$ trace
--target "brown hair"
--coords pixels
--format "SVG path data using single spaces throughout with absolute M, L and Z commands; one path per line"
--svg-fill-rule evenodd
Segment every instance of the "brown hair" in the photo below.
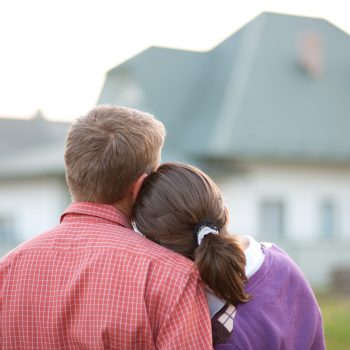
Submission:
M 194 260 L 205 283 L 221 298 L 234 305 L 248 301 L 250 296 L 245 293 L 244 286 L 246 281 L 245 268 L 245 255 L 236 237 L 229 235 L 226 229 L 226 212 L 219 189 L 209 177 L 198 169 L 192 166 L 174 163 L 166 163 L 161 166 L 145 180 L 135 204 L 133 218 L 138 229 L 148 238 L 163 246 Z M 220 234 L 207 234 L 202 241 L 198 246 L 196 229 L 201 222 L 209 222 L 218 228 Z
M 94 108 L 84 116 L 77 119 L 70 127 L 67 135 L 65 152 L 66 178 L 70 192 L 74 200 L 103 203 L 109 204 L 118 202 L 125 194 L 131 184 L 141 175 L 155 170 L 159 163 L 160 152 L 165 136 L 165 130 L 164 125 L 149 114 L 133 109 L 119 106 L 101 105 Z

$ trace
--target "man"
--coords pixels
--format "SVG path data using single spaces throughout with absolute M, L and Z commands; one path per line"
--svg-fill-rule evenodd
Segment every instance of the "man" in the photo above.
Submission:
M 130 220 L 133 204 L 145 177 L 158 166 L 165 133 L 164 126 L 149 114 L 123 107 L 102 105 L 95 108 L 72 124 L 68 132 L 65 151 L 66 179 L 73 201 L 62 216 L 60 225 L 21 245 L 2 259 L 0 263 L 0 349 L 46 349 L 118 349 L 122 350 L 135 349 L 145 350 L 152 349 L 212 349 L 210 320 L 205 297 L 197 270 L 191 261 L 170 252 L 147 240 L 131 229 Z

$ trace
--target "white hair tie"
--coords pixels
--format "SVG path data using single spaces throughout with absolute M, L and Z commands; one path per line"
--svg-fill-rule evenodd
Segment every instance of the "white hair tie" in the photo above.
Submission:
M 209 234 L 219 234 L 219 232 L 216 226 L 210 223 L 206 223 L 199 226 L 196 232 L 197 232 L 197 239 L 198 245 L 200 245 L 204 237 Z

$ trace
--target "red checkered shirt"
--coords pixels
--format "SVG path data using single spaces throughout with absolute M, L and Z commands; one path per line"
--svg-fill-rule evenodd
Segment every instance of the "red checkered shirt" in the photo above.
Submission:
M 202 283 L 195 265 L 189 260 L 157 245 L 134 232 L 125 216 L 112 206 L 88 203 L 73 203 L 62 216 L 60 225 L 19 246 L 0 261 L 0 349 L 46 350 L 57 349 L 138 349 L 142 350 L 155 349 L 199 350 L 212 349 L 210 318 Z

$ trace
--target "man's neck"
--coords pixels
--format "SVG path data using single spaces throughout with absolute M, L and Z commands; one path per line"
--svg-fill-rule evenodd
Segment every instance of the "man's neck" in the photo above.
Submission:
M 123 199 L 113 204 L 113 206 L 124 214 L 130 221 L 132 214 L 132 205 L 128 199 L 127 198 L 123 198 Z

